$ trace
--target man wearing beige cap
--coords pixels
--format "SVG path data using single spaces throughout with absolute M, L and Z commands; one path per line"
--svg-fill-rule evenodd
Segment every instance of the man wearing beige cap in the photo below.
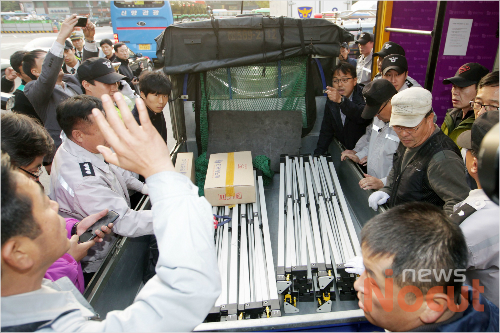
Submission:
M 465 166 L 459 150 L 455 143 L 440 130 L 434 122 L 434 113 L 432 109 L 432 96 L 430 92 L 421 87 L 412 87 L 397 94 L 391 99 L 392 109 L 390 125 L 398 136 L 401 142 L 394 156 L 392 169 L 388 176 L 386 186 L 371 195 L 368 200 L 370 208 L 377 210 L 378 206 L 386 203 L 391 207 L 407 202 L 416 201 L 422 201 L 431 203 L 444 209 L 445 213 L 449 214 L 453 213 L 453 206 L 466 198 L 469 191 L 465 176 Z

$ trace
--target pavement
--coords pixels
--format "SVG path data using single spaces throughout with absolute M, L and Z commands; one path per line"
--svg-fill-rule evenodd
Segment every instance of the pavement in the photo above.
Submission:
M 12 54 L 17 51 L 22 49 L 27 43 L 36 38 L 43 37 L 56 37 L 58 33 L 47 33 L 25 34 L 15 34 L 5 33 L 1 35 L 1 44 L 0 57 L 3 59 L 9 59 Z M 170 150 L 176 145 L 176 141 L 173 137 L 173 133 L 171 125 L 170 114 L 168 104 L 167 104 L 163 111 L 165 117 L 167 128 L 167 144 Z M 40 181 L 44 187 L 47 195 L 50 193 L 50 177 L 42 167 L 43 171 L 40 177 Z M 96 33 L 112 32 L 112 27 L 96 27 Z M 16 79 L 16 86 L 20 84 Z

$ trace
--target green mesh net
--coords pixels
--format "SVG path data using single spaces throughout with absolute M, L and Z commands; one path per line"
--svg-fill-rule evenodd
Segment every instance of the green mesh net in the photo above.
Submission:
M 302 111 L 303 127 L 307 127 L 306 103 L 305 99 L 306 85 L 306 71 L 307 57 L 297 57 L 276 62 L 259 64 L 259 65 L 215 69 L 207 72 L 207 85 L 206 96 L 210 111 L 224 110 L 239 111 L 266 111 L 270 110 L 293 111 L 298 110 Z
M 305 98 L 306 88 L 306 74 L 307 56 L 287 59 L 275 62 L 228 68 L 219 68 L 200 74 L 201 88 L 200 133 L 202 153 L 195 162 L 196 174 L 196 180 L 200 195 L 202 195 L 209 161 L 206 156 L 208 140 L 208 111 L 268 111 L 272 110 L 289 111 L 301 110 L 302 114 L 303 128 L 307 128 L 306 102 Z M 264 185 L 271 183 L 274 172 L 270 169 L 270 159 L 262 155 L 256 157 L 253 161 L 254 167 L 262 171 L 264 175 Z

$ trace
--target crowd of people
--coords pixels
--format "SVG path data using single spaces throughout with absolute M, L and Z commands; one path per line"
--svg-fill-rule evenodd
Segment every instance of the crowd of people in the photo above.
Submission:
M 2 89 L 18 76 L 23 82 L 14 92 L 13 112 L 1 115 L 2 257 L 2 331 L 52 331 L 188 331 L 203 321 L 220 293 L 221 285 L 214 243 L 213 218 L 210 205 L 188 178 L 175 172 L 166 143 L 167 131 L 163 110 L 171 94 L 171 83 L 163 71 L 130 70 L 127 45 L 104 39 L 98 44 L 105 57 L 100 57 L 93 24 L 89 21 L 80 33 L 74 31 L 78 18 L 72 14 L 63 23 L 56 39 L 49 51 L 37 50 L 15 52 L 10 59 L 12 68 L 2 80 Z M 498 273 L 498 207 L 482 191 L 478 175 L 478 154 L 482 139 L 498 121 L 498 71 L 491 73 L 478 63 L 463 64 L 444 84 L 452 84 L 452 105 L 441 128 L 436 125 L 431 94 L 408 75 L 408 65 L 404 49 L 396 43 L 386 42 L 378 53 L 373 53 L 374 36 L 364 32 L 357 41 L 361 54 L 358 60 L 349 58 L 347 44 L 343 44 L 327 95 L 323 121 L 315 154 L 325 154 L 335 137 L 345 148 L 340 160 L 351 160 L 367 168 L 359 186 L 365 190 L 373 190 L 366 204 L 375 210 L 386 203 L 391 209 L 367 222 L 361 234 L 362 264 L 356 284 L 360 305 L 369 321 L 388 330 L 452 331 L 483 330 L 498 331 L 499 278 Z M 159 251 L 155 276 L 148 281 L 129 308 L 108 313 L 106 320 L 97 320 L 95 311 L 81 295 L 113 245 L 115 234 L 130 237 L 155 235 Z M 453 279 L 444 282 L 432 276 L 426 281 L 409 282 L 407 270 L 440 269 L 464 272 L 464 281 Z M 79 236 L 112 209 L 120 218 L 97 231 L 95 240 L 79 243 Z M 132 203 L 133 193 L 149 194 L 153 210 L 134 211 Z M 389 277 L 394 283 L 391 312 L 379 298 Z M 43 167 L 50 176 L 50 196 L 45 195 L 39 179 Z M 421 293 L 405 294 L 401 303 L 400 291 L 410 286 L 418 287 Z M 378 57 L 378 74 L 372 78 L 373 57 Z M 410 312 L 404 304 L 421 304 Z
M 436 118 L 432 105 L 432 94 L 408 75 L 408 64 L 403 47 L 391 41 L 384 43 L 378 52 L 373 53 L 373 35 L 363 32 L 357 42 L 361 54 L 354 70 L 353 60 L 348 58 L 348 44 L 341 45 L 339 63 L 333 71 L 332 86 L 327 88 L 327 99 L 323 121 L 315 153 L 321 154 L 327 151 L 334 137 L 346 148 L 341 154 L 341 161 L 349 159 L 363 167 L 366 172 L 358 185 L 365 190 L 373 190 L 368 199 L 368 205 L 377 212 L 379 205 L 387 204 L 392 209 L 368 222 L 362 231 L 362 259 L 354 258 L 348 265 L 355 267 L 357 262 L 365 262 L 357 272 L 362 275 L 355 285 L 362 308 L 370 322 L 390 330 L 453 331 L 498 330 L 499 278 L 499 207 L 482 190 L 478 175 L 478 154 L 482 139 L 499 121 L 499 71 L 491 72 L 479 63 L 467 63 L 458 68 L 454 76 L 444 80 L 442 84 L 452 84 L 451 95 L 452 108 L 448 110 L 441 128 L 435 124 Z M 481 291 L 484 311 L 479 314 L 472 305 L 472 292 L 460 294 L 460 285 L 455 285 L 455 297 L 449 295 L 447 300 L 442 292 L 431 300 L 437 304 L 449 304 L 438 311 L 428 306 L 429 299 L 418 310 L 406 311 L 401 307 L 390 314 L 379 308 L 367 311 L 364 304 L 366 298 L 375 299 L 373 292 L 363 281 L 373 278 L 383 291 L 383 278 L 392 277 L 399 290 L 407 286 L 418 286 L 425 295 L 432 287 L 449 286 L 436 279 L 428 279 L 429 284 L 406 283 L 405 269 L 414 270 L 421 268 L 444 269 L 448 264 L 451 270 L 464 270 L 464 283 Z M 466 315 L 449 308 L 453 304 L 464 304 L 463 299 L 469 304 Z M 378 74 L 371 79 L 372 57 L 377 57 Z M 407 298 L 410 304 L 419 296 Z M 427 236 L 429 232 L 436 233 L 438 237 Z M 392 273 L 386 275 L 385 270 L 390 268 Z M 452 257 L 444 264 L 446 256 Z

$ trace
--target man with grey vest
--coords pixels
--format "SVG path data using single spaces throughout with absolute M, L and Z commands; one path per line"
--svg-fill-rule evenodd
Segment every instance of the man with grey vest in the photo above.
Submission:
M 449 217 L 459 225 L 465 237 L 469 254 L 466 274 L 466 284 L 473 286 L 473 281 L 478 280 L 480 285 L 484 287 L 484 296 L 498 307 L 499 300 L 499 206 L 489 199 L 481 186 L 478 174 L 478 154 L 481 143 L 486 134 L 499 122 L 499 111 L 490 111 L 478 117 L 469 131 L 463 132 L 457 139 L 459 145 L 466 149 L 466 163 L 469 174 L 476 182 L 478 188 L 470 191 L 469 195 L 465 200 L 454 207 L 456 211 Z
M 445 213 L 449 214 L 453 213 L 453 206 L 466 198 L 469 191 L 465 176 L 465 166 L 460 152 L 455 143 L 440 130 L 434 122 L 434 113 L 432 109 L 432 96 L 430 92 L 421 87 L 412 87 L 397 94 L 391 99 L 392 109 L 390 125 L 398 136 L 401 142 L 394 156 L 392 169 L 388 176 L 386 186 L 371 195 L 368 200 L 369 206 L 376 211 L 379 205 L 387 203 L 391 207 L 407 202 L 416 201 L 422 201 L 431 203 L 444 209 Z

